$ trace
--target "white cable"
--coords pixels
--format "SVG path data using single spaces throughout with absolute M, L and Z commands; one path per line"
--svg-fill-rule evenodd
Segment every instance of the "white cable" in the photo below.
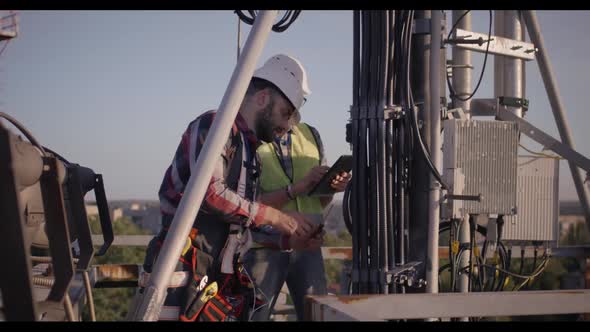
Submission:
M 257 308 L 256 307 L 256 296 L 257 290 L 256 285 L 246 269 L 245 265 L 242 265 L 243 271 L 246 276 L 249 280 L 252 285 L 253 289 L 254 297 L 253 296 L 252 310 L 249 316 L 248 321 L 251 321 L 253 316 L 257 311 L 266 306 L 270 304 L 270 301 L 269 301 L 267 296 L 266 295 L 263 291 L 259 289 L 260 294 L 264 297 L 265 303 Z

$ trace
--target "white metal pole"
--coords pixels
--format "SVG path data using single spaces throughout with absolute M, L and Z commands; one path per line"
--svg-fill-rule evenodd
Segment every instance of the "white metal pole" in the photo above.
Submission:
M 504 56 L 494 56 L 494 99 L 504 95 L 504 82 L 503 78 L 504 72 Z M 498 37 L 504 37 L 504 16 L 505 11 L 501 10 L 495 10 L 494 13 L 494 35 Z
M 144 321 L 154 321 L 158 320 L 161 308 L 166 296 L 168 283 L 173 273 L 188 235 L 196 217 L 214 169 L 216 161 L 221 152 L 246 91 L 278 11 L 272 10 L 259 12 L 244 47 L 243 51 L 235 68 L 203 147 L 194 167 L 191 171 L 191 175 L 159 255 L 155 263 L 149 282 L 139 303 L 138 309 L 132 319 Z
M 452 54 L 453 62 L 453 74 L 452 81 L 456 94 L 462 98 L 467 98 L 472 91 L 471 60 L 471 52 L 454 46 Z M 465 247 L 470 241 L 469 215 L 467 215 L 459 221 L 460 225 L 459 230 L 459 242 Z M 457 277 L 457 282 L 460 292 L 468 293 L 469 277 L 467 273 L 463 273 Z M 457 28 L 469 31 L 471 31 L 472 27 L 471 12 L 468 12 L 457 25 Z M 460 271 L 469 265 L 469 250 L 465 250 L 457 263 Z M 453 103 L 454 107 L 459 107 L 466 111 L 471 109 L 471 100 L 464 101 L 454 98 Z M 465 10 L 453 10 L 453 24 L 455 24 L 458 18 L 465 13 Z M 471 118 L 471 112 L 466 112 L 467 118 Z M 469 320 L 463 316 L 462 321 Z
M 439 172 L 442 168 L 440 130 L 441 126 L 440 83 L 440 60 L 441 46 L 442 14 L 440 10 L 432 10 L 431 17 L 431 34 L 430 67 L 430 104 L 431 120 L 430 135 L 431 141 L 430 152 L 433 164 Z M 429 293 L 438 293 L 438 272 L 439 268 L 438 245 L 440 214 L 440 187 L 432 175 L 429 195 L 428 230 L 428 252 L 426 268 L 426 276 L 427 282 L 426 291 Z
M 516 58 L 507 58 L 504 59 L 504 72 L 503 76 L 504 92 L 505 97 L 523 98 L 522 81 L 523 65 L 524 60 Z M 515 40 L 522 40 L 522 25 L 520 15 L 520 11 L 512 10 L 505 11 L 504 22 L 504 33 L 505 37 Z M 510 111 L 519 117 L 523 117 L 523 111 L 522 107 L 507 107 Z
M 238 16 L 237 34 L 237 61 L 239 61 L 241 50 L 241 20 Z

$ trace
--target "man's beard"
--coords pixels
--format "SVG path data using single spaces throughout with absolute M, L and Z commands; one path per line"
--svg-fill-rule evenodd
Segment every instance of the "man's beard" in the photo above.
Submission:
M 257 138 L 262 141 L 267 142 L 273 142 L 275 135 L 275 129 L 271 119 L 272 117 L 272 112 L 274 104 L 273 99 L 264 110 L 258 113 L 256 117 L 255 126 L 255 130 Z

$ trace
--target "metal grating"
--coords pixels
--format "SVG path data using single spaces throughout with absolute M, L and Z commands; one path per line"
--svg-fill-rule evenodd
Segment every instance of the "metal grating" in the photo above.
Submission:
M 559 163 L 557 159 L 552 158 L 525 156 L 519 156 L 518 160 L 517 201 L 518 210 L 517 215 L 508 217 L 505 220 L 502 236 L 504 240 L 527 241 L 557 241 L 559 236 L 558 211 L 559 211 L 558 196 Z
M 466 120 L 447 120 L 445 123 L 443 151 L 443 175 L 451 187 L 450 193 L 457 195 L 482 195 L 482 201 L 449 201 L 445 213 L 450 214 L 454 218 L 461 218 L 467 214 L 496 214 L 511 215 L 516 213 L 517 167 L 518 131 L 517 126 L 514 122 L 496 121 Z

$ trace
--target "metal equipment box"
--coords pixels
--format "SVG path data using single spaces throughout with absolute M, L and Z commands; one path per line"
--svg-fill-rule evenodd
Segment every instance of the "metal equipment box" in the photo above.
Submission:
M 465 200 L 452 200 L 448 199 L 442 210 L 445 217 L 462 218 L 468 214 L 491 214 L 512 215 L 517 212 L 517 171 L 518 129 L 516 123 L 503 121 L 483 120 L 453 120 L 444 121 L 443 166 L 443 177 L 449 185 L 449 194 L 460 195 L 481 195 L 481 201 Z
M 517 202 L 518 210 L 516 215 L 505 218 L 502 234 L 502 241 L 559 241 L 559 225 L 558 221 L 559 209 L 558 191 L 559 171 L 559 161 L 555 158 L 528 156 L 518 156 Z

